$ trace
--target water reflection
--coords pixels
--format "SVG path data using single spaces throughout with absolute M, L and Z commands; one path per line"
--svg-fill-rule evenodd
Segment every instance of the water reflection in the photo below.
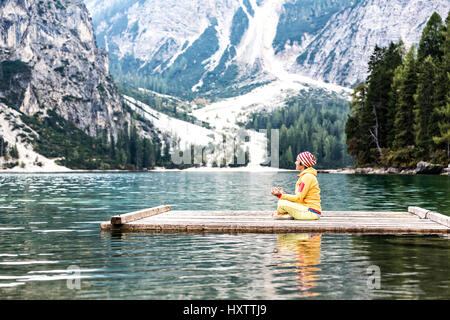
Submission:
M 381 271 L 381 290 L 374 291 L 376 298 L 384 298 L 393 299 L 399 296 L 409 299 L 448 299 L 450 296 L 450 279 L 449 275 L 450 259 L 450 244 L 449 239 L 443 236 L 432 235 L 430 236 L 421 236 L 405 235 L 401 236 L 387 235 L 383 236 L 373 235 L 363 235 L 358 237 L 354 237 L 354 244 L 358 247 L 366 247 L 366 258 L 371 264 L 379 267 Z
M 319 274 L 320 268 L 316 267 L 320 264 L 321 241 L 322 234 L 282 234 L 278 235 L 278 250 L 280 261 L 279 267 L 286 267 L 288 272 L 294 267 L 297 276 L 296 285 L 299 297 L 312 297 L 320 295 L 312 289 L 317 288 L 317 282 L 319 279 Z

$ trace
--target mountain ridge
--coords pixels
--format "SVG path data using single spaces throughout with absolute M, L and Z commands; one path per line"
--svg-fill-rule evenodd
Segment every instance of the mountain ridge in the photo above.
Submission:
M 256 87 L 276 80 L 280 72 L 309 77 L 313 79 L 349 87 L 364 79 L 367 74 L 367 61 L 375 45 L 386 45 L 390 40 L 395 42 L 401 37 L 407 46 L 419 40 L 421 27 L 434 10 L 444 16 L 450 8 L 447 1 L 441 0 L 430 2 L 415 0 L 396 0 L 387 2 L 379 0 L 330 1 L 292 0 L 262 1 L 190 1 L 130 0 L 119 3 L 96 0 L 85 0 L 92 14 L 96 33 L 99 37 L 99 43 L 107 48 L 111 57 L 112 73 L 119 77 L 127 75 L 125 69 L 133 70 L 135 77 L 149 89 L 191 98 L 195 96 L 216 96 L 223 98 L 247 93 Z

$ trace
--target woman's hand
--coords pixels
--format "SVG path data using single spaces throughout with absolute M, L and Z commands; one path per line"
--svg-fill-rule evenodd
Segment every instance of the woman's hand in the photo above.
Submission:
M 271 191 L 272 195 L 276 196 L 277 198 L 281 193 L 285 192 L 283 190 L 283 188 L 279 187 L 273 187 Z
M 277 193 L 277 188 L 273 187 L 271 189 L 271 194 L 274 195 L 275 195 L 276 191 Z

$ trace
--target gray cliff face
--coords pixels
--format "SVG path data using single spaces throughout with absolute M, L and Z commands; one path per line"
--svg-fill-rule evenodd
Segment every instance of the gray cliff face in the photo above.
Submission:
M 108 75 L 108 58 L 104 51 L 97 48 L 92 25 L 87 9 L 82 0 L 1 0 L 0 5 L 0 102 L 3 108 L 7 106 L 29 115 L 40 113 L 45 116 L 47 110 L 54 110 L 62 117 L 72 122 L 79 128 L 93 136 L 100 129 L 106 129 L 115 136 L 119 127 L 130 116 L 123 111 L 121 98 L 115 86 Z
M 433 12 L 437 12 L 445 20 L 450 9 L 450 2 L 445 0 L 424 1 L 420 0 L 392 0 L 388 1 L 376 0 L 359 0 L 353 5 L 338 11 L 311 40 L 296 60 L 296 64 L 291 69 L 314 78 L 348 86 L 353 86 L 367 77 L 367 64 L 375 46 L 388 46 L 391 41 L 397 42 L 401 38 L 407 50 L 411 46 L 419 43 L 423 28 Z

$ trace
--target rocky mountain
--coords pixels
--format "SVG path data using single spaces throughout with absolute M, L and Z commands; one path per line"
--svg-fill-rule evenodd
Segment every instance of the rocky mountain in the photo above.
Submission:
M 196 96 L 219 97 L 236 96 L 250 91 L 256 87 L 281 79 L 307 80 L 304 76 L 316 80 L 350 87 L 367 76 L 367 62 L 376 44 L 382 46 L 402 38 L 407 46 L 418 42 L 423 26 L 434 11 L 446 18 L 450 5 L 447 0 L 424 1 L 420 0 L 285 0 L 221 0 L 199 1 L 159 0 L 84 0 L 92 15 L 99 45 L 110 53 L 112 73 L 124 82 L 165 93 L 188 97 Z
M 108 137 L 117 137 L 118 132 L 130 119 L 130 115 L 124 108 L 122 99 L 110 77 L 108 55 L 104 50 L 97 47 L 91 19 L 83 1 L 79 0 L 1 0 L 0 5 L 0 90 L 1 135 L 12 145 L 19 144 L 22 149 L 32 150 L 33 144 L 40 135 L 30 127 L 28 123 L 21 120 L 28 119 L 31 124 L 35 120 L 53 115 L 56 123 L 62 126 L 64 120 L 93 137 L 104 131 Z
M 82 1 L 28 1 L 9 0 L 1 2 L 0 39 L 0 59 L 3 71 L 2 102 L 29 115 L 55 108 L 56 112 L 90 134 L 95 135 L 98 129 L 109 127 L 115 131 L 113 115 L 122 113 L 121 99 L 108 75 L 108 55 L 102 50 L 97 48 L 89 15 Z
M 337 12 L 315 36 L 308 41 L 292 67 L 293 72 L 300 72 L 315 78 L 348 86 L 353 85 L 366 78 L 367 74 L 367 63 L 375 45 L 386 46 L 392 41 L 404 40 L 406 50 L 412 45 L 417 45 L 419 41 L 424 27 L 433 12 L 438 12 L 444 21 L 450 11 L 450 2 L 437 0 L 430 1 L 414 0 L 397 0 L 391 1 L 371 0 L 357 2 Z

